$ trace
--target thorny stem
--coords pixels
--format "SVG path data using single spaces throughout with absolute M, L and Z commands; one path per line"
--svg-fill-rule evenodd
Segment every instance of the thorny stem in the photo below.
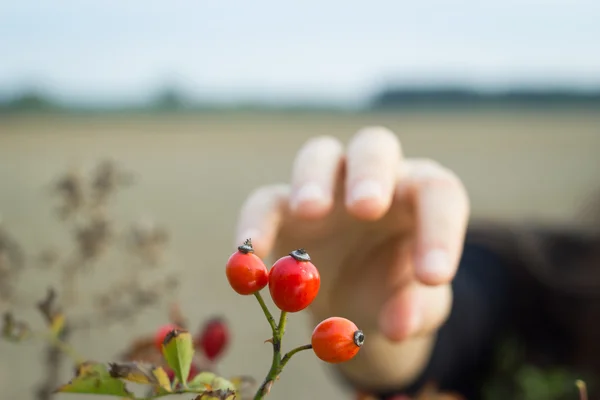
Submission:
M 272 329 L 272 337 L 273 355 L 271 367 L 265 379 L 255 394 L 254 400 L 262 400 L 270 391 L 272 386 L 282 371 L 284 367 L 294 354 L 303 350 L 311 349 L 313 345 L 306 345 L 295 348 L 289 352 L 282 358 L 281 353 L 281 345 L 285 330 L 287 319 L 287 312 L 283 311 L 281 313 L 278 326 L 276 325 L 272 315 L 268 309 L 261 295 L 257 292 L 255 295 Z

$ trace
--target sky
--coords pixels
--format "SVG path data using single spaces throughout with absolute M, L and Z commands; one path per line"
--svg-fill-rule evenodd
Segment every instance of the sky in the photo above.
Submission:
M 277 102 L 310 100 L 352 103 L 360 102 L 388 83 L 408 86 L 446 84 L 472 85 L 484 89 L 499 89 L 519 85 L 546 87 L 551 86 L 600 87 L 600 0 L 514 0 L 492 1 L 478 0 L 370 1 L 306 0 L 291 1 L 273 0 L 195 0 L 183 1 L 121 0 L 87 1 L 83 0 L 15 1 L 0 0 L 0 95 L 7 96 L 28 88 L 39 88 L 66 101 L 81 102 L 140 101 L 166 84 L 184 88 L 190 96 L 221 101 L 252 99 Z

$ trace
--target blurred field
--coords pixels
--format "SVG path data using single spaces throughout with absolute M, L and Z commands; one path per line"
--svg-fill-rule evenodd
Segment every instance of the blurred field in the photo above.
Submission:
M 223 263 L 233 248 L 232 237 L 238 209 L 247 194 L 256 186 L 289 179 L 294 152 L 310 136 L 329 134 L 346 140 L 363 125 L 383 124 L 398 133 L 408 156 L 434 158 L 453 169 L 463 178 L 471 197 L 474 217 L 498 218 L 517 220 L 529 219 L 560 223 L 572 220 L 589 195 L 600 185 L 600 113 L 555 110 L 551 112 L 418 112 L 402 114 L 363 114 L 357 115 L 237 113 L 219 113 L 192 115 L 120 116 L 0 116 L 0 214 L 7 227 L 33 252 L 49 243 L 60 244 L 65 240 L 47 201 L 46 186 L 70 165 L 91 166 L 109 156 L 137 174 L 138 184 L 119 195 L 116 212 L 128 220 L 149 215 L 169 227 L 173 236 L 168 256 L 169 264 L 186 272 L 181 294 L 184 310 L 194 322 L 220 311 L 230 319 L 235 333 L 233 346 L 224 361 L 223 373 L 250 373 L 260 380 L 269 366 L 269 348 L 261 342 L 268 337 L 268 325 L 260 317 L 259 308 L 253 299 L 236 296 L 228 287 L 222 271 Z M 292 362 L 272 392 L 273 399 L 344 398 L 327 371 L 315 358 L 305 353 Z M 17 393 L 33 379 L 37 382 L 40 373 L 38 347 L 21 348 L 0 342 L 0 399 L 27 398 Z M 93 359 L 106 360 L 126 345 L 121 341 L 151 329 L 165 318 L 165 309 L 157 309 L 145 314 L 131 327 L 124 326 L 78 338 L 74 344 Z M 292 316 L 287 346 L 302 344 L 309 336 L 309 328 L 301 314 Z M 24 298 L 38 298 L 47 283 L 34 274 L 20 282 Z M 91 279 L 81 283 L 92 289 L 102 283 Z M 36 322 L 40 317 L 30 312 L 23 314 Z

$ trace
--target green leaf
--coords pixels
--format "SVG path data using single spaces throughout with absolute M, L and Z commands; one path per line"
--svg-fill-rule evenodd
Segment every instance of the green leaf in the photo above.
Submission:
M 110 395 L 122 397 L 133 397 L 132 393 L 127 390 L 124 382 L 111 376 L 106 365 L 90 361 L 78 365 L 75 377 L 67 384 L 61 386 L 54 392 L 67 393 L 92 394 L 105 395 Z
M 238 398 L 238 386 L 231 381 L 215 374 L 211 372 L 206 371 L 200 373 L 190 380 L 188 384 L 189 388 L 200 393 L 202 393 L 195 398 L 197 400 L 232 400 Z M 241 381 L 241 378 L 235 378 Z M 246 398 L 242 396 L 241 398 Z
M 169 366 L 174 372 L 177 378 L 184 386 L 190 371 L 194 353 L 193 343 L 191 335 L 187 330 L 175 329 L 168 333 L 164 340 L 162 348 L 163 355 Z
M 211 372 L 205 371 L 198 374 L 188 382 L 188 387 L 196 390 L 201 389 L 205 389 L 208 391 L 215 391 L 220 390 L 225 391 L 229 390 L 237 392 L 238 388 L 233 382 L 229 380 L 219 376 Z
M 236 388 L 234 384 L 228 380 L 224 378 L 220 377 L 216 377 L 213 381 L 212 385 L 212 390 L 231 391 L 236 391 Z

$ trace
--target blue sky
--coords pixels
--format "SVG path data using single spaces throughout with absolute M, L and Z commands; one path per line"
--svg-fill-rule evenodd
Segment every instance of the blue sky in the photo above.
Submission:
M 183 87 L 190 95 L 222 100 L 253 98 L 275 101 L 290 99 L 316 99 L 327 102 L 358 102 L 389 81 L 409 85 L 447 83 L 473 84 L 485 88 L 500 88 L 517 84 L 591 87 L 600 85 L 600 0 L 413 1 L 391 0 L 350 1 L 326 0 L 279 1 L 275 0 L 196 1 L 107 0 L 7 1 L 0 1 L 0 93 L 13 93 L 26 85 L 40 87 L 65 99 L 78 102 L 135 101 L 143 98 L 165 82 Z

